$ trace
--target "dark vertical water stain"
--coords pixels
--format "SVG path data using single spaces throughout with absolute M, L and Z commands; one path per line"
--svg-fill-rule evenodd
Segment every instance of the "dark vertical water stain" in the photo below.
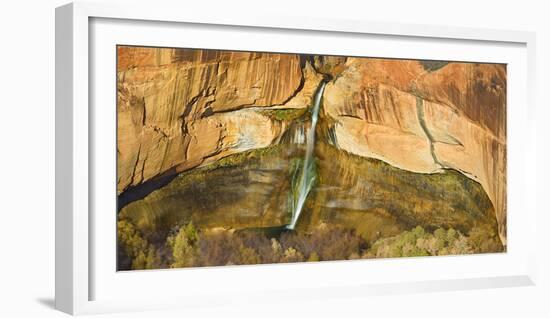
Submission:
M 424 103 L 422 98 L 417 96 L 416 99 L 417 114 L 419 122 L 422 128 L 428 139 L 430 146 L 430 152 L 433 159 L 435 163 L 441 167 L 445 167 L 438 159 L 435 153 L 434 144 L 435 140 L 433 136 L 427 127 L 425 120 L 424 107 Z

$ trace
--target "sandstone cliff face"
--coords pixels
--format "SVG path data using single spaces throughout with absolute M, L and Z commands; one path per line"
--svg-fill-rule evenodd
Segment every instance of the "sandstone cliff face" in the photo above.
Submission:
M 306 68 L 298 55 L 192 50 L 118 47 L 118 192 L 170 171 L 175 172 L 191 168 L 235 152 L 264 147 L 274 143 L 284 129 L 285 123 L 274 120 L 252 109 L 260 107 L 306 107 L 309 103 L 315 84 L 312 72 Z
M 506 140 L 505 95 L 506 73 L 504 67 L 499 65 L 451 63 L 437 70 L 431 71 L 423 66 L 421 62 L 392 60 L 348 58 L 345 64 L 345 69 L 340 76 L 326 86 L 323 110 L 327 118 L 334 122 L 331 128 L 333 143 L 340 148 L 358 155 L 380 159 L 402 169 L 423 173 L 436 173 L 446 168 L 452 168 L 477 181 L 483 186 L 495 208 L 501 240 L 506 245 Z
M 502 242 L 506 244 L 506 71 L 503 65 L 459 63 L 424 63 L 420 61 L 316 56 L 307 59 L 298 55 L 236 52 L 118 47 L 118 193 L 163 174 L 178 172 L 209 163 L 231 154 L 276 144 L 292 124 L 265 114 L 264 109 L 306 108 L 310 105 L 315 91 L 323 77 L 331 78 L 324 91 L 321 122 L 327 130 L 326 138 L 339 148 L 360 156 L 379 159 L 399 168 L 420 173 L 437 173 L 450 168 L 458 171 L 481 184 L 494 206 Z

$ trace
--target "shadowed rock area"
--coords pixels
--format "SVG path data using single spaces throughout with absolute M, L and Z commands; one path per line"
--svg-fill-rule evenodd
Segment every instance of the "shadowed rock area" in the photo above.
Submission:
M 497 224 L 492 204 L 481 186 L 476 182 L 453 170 L 432 174 L 420 174 L 396 168 L 380 160 L 365 158 L 344 152 L 324 143 L 317 143 L 316 159 L 318 166 L 318 180 L 306 202 L 302 214 L 292 235 L 303 235 L 301 243 L 309 237 L 319 235 L 328 224 L 331 228 L 352 229 L 352 233 L 368 247 L 384 239 L 394 237 L 419 226 L 428 231 L 444 228 L 452 229 L 469 236 L 481 231 L 485 240 L 499 241 Z M 283 145 L 229 156 L 213 164 L 181 174 L 166 186 L 155 191 L 143 199 L 130 203 L 119 212 L 119 221 L 133 224 L 139 233 L 159 250 L 163 250 L 166 242 L 175 230 L 186 224 L 192 224 L 204 233 L 223 233 L 224 240 L 231 241 L 240 238 L 240 233 L 255 241 L 264 241 L 268 236 L 284 241 L 288 234 L 284 228 L 290 221 L 289 201 L 290 177 L 304 149 L 298 145 L 291 146 Z M 365 257 L 369 257 L 370 250 L 366 250 Z M 333 240 L 343 239 L 337 236 Z

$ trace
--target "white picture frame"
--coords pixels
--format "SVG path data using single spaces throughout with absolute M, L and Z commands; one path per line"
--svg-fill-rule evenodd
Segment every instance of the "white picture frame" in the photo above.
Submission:
M 153 8 L 144 5 L 118 6 L 114 1 L 108 4 L 72 3 L 56 9 L 56 279 L 56 308 L 69 314 L 82 314 L 228 304 L 243 302 L 280 302 L 290 299 L 317 299 L 428 291 L 441 291 L 530 285 L 535 283 L 535 219 L 536 165 L 523 165 L 535 155 L 535 67 L 535 34 L 530 32 L 462 28 L 344 20 L 300 19 L 281 16 L 213 15 L 207 12 L 187 12 L 183 4 L 172 7 Z M 99 203 L 97 183 L 109 178 L 115 167 L 99 164 L 97 155 L 113 127 L 111 119 L 104 121 L 107 133 L 100 135 L 95 127 L 105 114 L 92 107 L 98 100 L 115 103 L 115 99 L 96 84 L 97 77 L 114 76 L 115 70 L 103 67 L 114 61 L 100 49 L 114 44 L 144 44 L 178 46 L 172 33 L 185 26 L 197 29 L 206 27 L 213 31 L 212 39 L 222 40 L 215 33 L 226 28 L 235 28 L 235 32 L 280 32 L 290 38 L 311 34 L 321 37 L 343 38 L 364 37 L 379 38 L 383 41 L 408 41 L 410 48 L 409 57 L 437 58 L 437 52 L 428 53 L 426 48 L 415 51 L 415 42 L 430 42 L 455 59 L 478 61 L 481 56 L 468 48 L 486 44 L 485 52 L 492 54 L 486 61 L 511 62 L 514 76 L 510 79 L 509 125 L 509 175 L 509 227 L 514 228 L 517 245 L 509 247 L 506 255 L 484 255 L 411 259 L 373 260 L 231 267 L 127 273 L 117 273 L 98 265 L 98 260 L 112 260 L 105 249 L 114 239 L 110 232 L 111 241 L 94 238 L 95 231 L 109 220 L 91 213 Z M 188 278 L 200 277 L 187 282 L 197 285 L 211 276 L 214 280 L 241 282 L 238 288 L 222 288 L 212 283 L 195 293 L 177 294 L 170 298 L 160 291 L 137 299 L 131 292 L 137 280 L 146 290 L 167 281 Z M 294 275 L 294 284 L 280 285 L 279 275 Z M 138 25 L 144 25 L 139 37 L 132 38 L 130 31 Z M 270 49 L 260 41 L 243 49 Z M 155 24 L 156 37 L 147 36 L 147 24 Z M 453 267 L 452 272 L 432 270 L 430 266 Z M 349 274 L 330 279 L 332 273 L 343 271 Z M 335 53 L 320 47 L 313 49 L 317 53 Z M 352 276 L 368 269 L 373 275 Z M 98 27 L 97 21 L 115 21 Z M 510 51 L 499 53 L 500 47 L 511 47 Z M 126 297 L 115 297 L 122 291 L 128 291 Z M 382 50 L 374 56 L 389 57 Z M 225 48 L 216 43 L 211 43 L 212 48 Z M 521 209 L 521 218 L 516 218 L 517 212 Z M 290 46 L 277 51 L 292 50 Z M 495 269 L 493 264 L 505 264 Z M 443 43 L 455 50 L 445 49 Z M 259 289 L 259 281 L 266 285 Z

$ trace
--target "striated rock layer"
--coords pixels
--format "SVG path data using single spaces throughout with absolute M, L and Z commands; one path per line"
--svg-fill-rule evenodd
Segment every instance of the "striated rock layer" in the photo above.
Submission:
M 494 206 L 501 240 L 506 245 L 506 70 L 504 65 L 435 62 L 368 58 L 336 57 L 227 51 L 122 47 L 118 47 L 118 193 L 161 175 L 182 171 L 209 163 L 232 154 L 276 144 L 293 125 L 291 116 L 271 116 L 265 110 L 304 109 L 310 105 L 314 93 L 323 77 L 331 79 L 325 89 L 319 129 L 324 129 L 326 139 L 338 148 L 360 156 L 379 159 L 401 169 L 426 174 L 439 173 L 446 169 L 453 169 L 480 183 Z
M 504 65 L 464 63 L 451 63 L 434 70 L 418 61 L 353 58 L 348 58 L 345 65 L 346 69 L 332 82 L 326 86 L 323 109 L 326 117 L 331 123 L 329 137 L 337 147 L 358 155 L 380 159 L 400 168 L 420 173 L 437 173 L 446 168 L 452 168 L 480 183 L 487 193 L 495 208 L 501 240 L 506 245 L 506 73 Z
M 269 146 L 277 141 L 286 125 L 252 109 L 260 107 L 307 107 L 316 86 L 314 77 L 305 85 L 305 78 L 309 78 L 312 72 L 303 66 L 304 61 L 297 55 L 176 49 L 128 47 L 122 46 L 118 48 L 118 172 L 117 189 L 119 193 L 128 188 L 170 171 L 179 172 L 217 159 L 232 153 Z

